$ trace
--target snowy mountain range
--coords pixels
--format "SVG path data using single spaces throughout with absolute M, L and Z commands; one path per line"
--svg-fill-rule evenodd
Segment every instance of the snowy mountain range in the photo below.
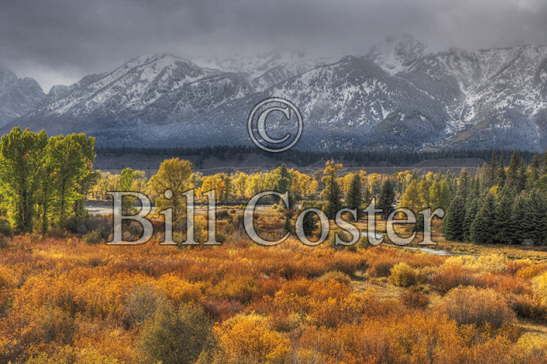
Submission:
M 290 52 L 271 52 L 259 56 L 224 59 L 186 59 L 167 54 L 162 54 L 136 58 L 107 73 L 89 75 L 71 86 L 55 86 L 46 96 L 32 79 L 19 79 L 11 72 L 0 69 L 0 124 L 3 134 L 16 125 L 36 130 L 43 129 L 52 134 L 80 131 L 96 136 L 98 146 L 157 147 L 194 147 L 216 145 L 250 145 L 245 122 L 254 105 L 271 95 L 290 99 L 302 112 L 306 124 L 299 149 L 375 149 L 433 150 L 438 149 L 521 149 L 535 151 L 547 151 L 547 46 L 523 46 L 472 51 L 456 49 L 440 52 L 430 52 L 425 45 L 409 36 L 384 41 L 365 54 L 337 59 L 317 58 Z

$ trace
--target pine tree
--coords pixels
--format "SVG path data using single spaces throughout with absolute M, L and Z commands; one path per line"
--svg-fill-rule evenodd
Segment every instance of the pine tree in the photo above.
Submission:
M 326 200 L 326 204 L 325 213 L 329 219 L 334 219 L 337 213 L 342 207 L 340 200 L 341 198 L 341 192 L 340 188 L 336 179 L 337 175 L 337 171 L 343 167 L 339 164 L 335 164 L 334 161 L 327 161 L 323 173 L 322 183 L 325 186 L 321 194 L 322 199 Z
M 529 167 L 530 171 L 527 182 L 527 188 L 532 188 L 534 187 L 536 182 L 539 178 L 540 170 L 541 163 L 539 155 L 535 155 L 533 158 L 531 163 Z
M 285 164 L 282 164 L 276 171 L 277 175 L 278 175 L 276 188 L 276 192 L 283 194 L 289 191 L 292 183 L 292 180 L 291 175 L 288 169 Z
M 463 197 L 458 194 L 451 202 L 445 217 L 443 227 L 446 239 L 456 241 L 463 241 L 464 237 L 465 204 Z
M 506 186 L 501 192 L 496 204 L 495 217 L 496 220 L 495 225 L 497 230 L 495 240 L 500 243 L 507 244 L 511 244 L 514 240 L 514 232 L 511 223 L 512 205 L 513 207 L 514 197 L 513 199 L 514 194 L 513 190 Z
M 537 245 L 547 245 L 547 201 L 544 195 L 537 190 L 533 190 L 530 194 L 527 205 L 526 214 L 528 226 L 530 226 L 528 234 L 529 238 Z
M 517 183 L 515 187 L 515 191 L 518 193 L 526 189 L 528 181 L 527 169 L 526 164 L 522 163 L 520 167 L 517 179 Z
M 354 174 L 351 180 L 347 194 L 345 200 L 347 207 L 351 209 L 356 209 L 358 218 L 360 218 L 362 214 L 360 210 L 362 199 L 361 183 L 361 179 L 359 174 Z
M 480 200 L 477 198 L 472 198 L 467 200 L 466 206 L 466 210 L 464 220 L 464 241 L 471 241 L 471 226 L 479 210 L 480 204 Z
M 527 216 L 528 212 L 528 194 L 525 192 L 521 192 L 515 199 L 512 206 L 511 217 L 511 222 L 510 224 L 512 229 L 513 241 L 516 243 L 522 243 L 529 238 L 529 231 L 534 227 L 531 226 Z
M 497 175 L 497 156 L 495 152 L 492 152 L 492 155 L 490 161 L 487 165 L 486 175 L 485 182 L 485 189 L 487 189 L 494 185 L 496 183 Z
M 517 152 L 513 152 L 510 161 L 506 176 L 506 182 L 505 186 L 512 189 L 516 189 L 518 185 L 518 181 L 520 165 L 521 161 L 520 156 Z
M 495 224 L 496 220 L 495 209 L 495 197 L 490 193 L 488 193 L 483 200 L 480 208 L 475 219 L 471 225 L 471 238 L 473 242 L 480 244 L 490 244 L 495 242 L 496 228 Z
M 441 181 L 440 190 L 440 207 L 446 211 L 448 210 L 450 204 L 451 198 L 451 194 L 450 187 L 446 179 L 445 179 Z
M 395 194 L 394 189 L 392 183 L 389 179 L 385 179 L 382 185 L 378 202 L 378 209 L 382 210 L 383 219 L 387 219 L 393 210 L 393 205 L 395 198 Z
M 503 159 L 503 156 L 500 156 L 499 164 L 498 164 L 496 172 L 496 177 L 495 184 L 501 188 L 503 188 L 505 184 L 506 180 L 506 176 Z
M 461 173 L 458 183 L 458 187 L 457 194 L 465 200 L 468 198 L 469 192 L 469 176 L 466 170 L 464 168 Z

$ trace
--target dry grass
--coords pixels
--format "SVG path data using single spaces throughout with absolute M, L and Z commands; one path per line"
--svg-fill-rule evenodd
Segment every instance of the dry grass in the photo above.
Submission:
M 86 243 L 76 238 L 48 239 L 28 235 L 14 238 L 0 256 L 0 362 L 46 363 L 50 362 L 93 363 L 133 363 L 137 361 L 144 328 L 160 306 L 167 303 L 174 307 L 189 304 L 201 307 L 213 322 L 210 345 L 200 358 L 205 364 L 225 357 L 232 361 L 325 363 L 412 362 L 450 363 L 483 363 L 502 354 L 514 363 L 534 362 L 538 356 L 538 343 L 547 343 L 547 336 L 542 331 L 531 337 L 523 336 L 532 329 L 515 330 L 514 310 L 522 319 L 535 320 L 536 327 L 543 327 L 538 314 L 544 308 L 541 298 L 545 288 L 543 265 L 532 260 L 514 262 L 490 257 L 466 261 L 435 256 L 389 247 L 337 251 L 327 246 L 308 248 L 293 240 L 274 248 L 259 247 L 244 240 L 232 238 L 221 247 L 182 249 L 160 246 L 156 240 L 142 246 L 118 247 Z

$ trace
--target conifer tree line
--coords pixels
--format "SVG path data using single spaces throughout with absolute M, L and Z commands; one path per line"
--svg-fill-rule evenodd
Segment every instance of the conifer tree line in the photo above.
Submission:
M 520 154 L 516 152 L 512 154 L 508 167 L 504 165 L 503 158 L 493 153 L 490 161 L 480 168 L 473 177 L 464 171 L 457 177 L 450 178 L 450 189 L 452 197 L 447 210 L 443 226 L 446 239 L 457 241 L 470 241 L 481 244 L 524 244 L 547 245 L 547 160 L 546 155 L 535 155 L 529 164 L 522 158 Z
M 95 139 L 82 134 L 61 135 L 49 137 L 44 131 L 35 133 L 27 129 L 13 128 L 10 133 L 2 136 L 0 140 L 0 173 L 1 209 L 3 217 L 17 232 L 31 232 L 37 230 L 44 233 L 52 229 L 63 229 L 68 221 L 80 220 L 85 216 L 84 199 L 98 176 L 93 170 L 93 164 L 95 157 Z

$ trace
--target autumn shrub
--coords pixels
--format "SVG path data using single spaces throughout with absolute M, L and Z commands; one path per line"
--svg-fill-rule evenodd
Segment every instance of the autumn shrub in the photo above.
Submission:
M 33 313 L 31 324 L 31 332 L 32 340 L 35 342 L 43 341 L 47 343 L 52 342 L 56 342 L 62 344 L 70 344 L 76 329 L 74 319 L 69 314 L 58 307 L 52 306 L 46 306 Z
M 413 313 L 365 320 L 359 323 L 342 325 L 336 328 L 305 326 L 299 342 L 299 353 L 304 353 L 308 350 L 316 354 L 315 358 L 324 358 L 326 363 L 451 363 L 466 362 L 461 356 L 461 349 L 464 344 L 464 340 L 458 336 L 458 332 L 455 324 L 442 317 L 437 317 L 423 313 Z
M 53 278 L 46 275 L 37 274 L 27 279 L 18 291 L 14 298 L 14 306 L 23 311 L 32 311 L 46 305 L 56 306 L 72 314 L 77 313 L 79 306 L 76 296 L 76 289 L 77 285 L 74 281 L 67 279 L 66 274 Z
M 104 241 L 104 239 L 101 232 L 98 230 L 92 230 L 83 236 L 84 241 L 85 241 L 90 244 L 96 244 Z
M 358 271 L 365 271 L 368 267 L 368 263 L 366 259 L 361 255 L 346 251 L 338 251 L 333 255 L 331 263 L 331 270 L 339 271 L 348 275 L 352 276 Z
M 541 298 L 536 296 L 530 295 L 513 295 L 509 300 L 510 305 L 513 310 L 517 315 L 519 317 L 536 321 L 543 322 L 547 322 L 547 308 L 541 303 Z
M 204 300 L 203 304 L 204 308 L 209 315 L 215 320 L 224 320 L 237 314 L 241 312 L 245 307 L 241 302 L 218 297 L 209 297 Z
M 459 264 L 469 269 L 474 270 L 486 272 L 498 273 L 502 272 L 507 269 L 508 263 L 508 258 L 501 254 L 493 254 L 489 255 L 482 255 L 477 257 L 471 256 L 464 256 L 450 257 L 446 259 L 445 264 Z
M 542 274 L 537 276 L 532 279 L 532 286 L 534 291 L 538 297 L 541 297 L 541 304 L 547 308 L 547 272 L 546 272 Z
M 415 284 L 417 280 L 417 271 L 407 264 L 408 263 L 401 262 L 392 267 L 390 271 L 390 282 L 395 285 L 401 287 L 407 287 L 411 286 Z
M 0 265 L 0 289 L 5 288 L 11 288 L 15 287 L 18 283 L 19 279 L 18 278 L 19 274 L 13 269 L 9 267 Z
M 459 325 L 473 324 L 480 326 L 488 325 L 493 328 L 499 328 L 512 323 L 515 315 L 503 297 L 491 289 L 483 289 L 472 287 L 459 287 L 452 290 L 445 296 L 441 299 L 436 308 L 439 313 L 445 314 L 451 319 L 455 320 Z
M 518 340 L 515 346 L 514 350 L 521 354 L 521 362 L 527 362 L 527 364 L 541 364 L 545 363 L 545 357 L 547 357 L 547 346 L 545 343 L 545 338 L 542 333 L 532 332 L 526 332 L 518 338 Z
M 142 331 L 139 346 L 142 353 L 147 362 L 155 363 L 160 362 L 164 364 L 175 364 L 194 363 L 202 352 L 210 345 L 211 329 L 211 323 L 209 318 L 201 307 L 193 304 L 183 304 L 176 310 L 172 305 L 165 303 L 158 308 L 152 318 L 147 321 Z
M 397 262 L 390 258 L 380 258 L 371 263 L 371 265 L 367 272 L 373 277 L 387 277 L 390 275 L 391 269 Z
M 474 285 L 478 287 L 491 288 L 495 289 L 497 292 L 509 294 L 527 294 L 531 293 L 529 283 L 519 278 L 510 275 L 504 274 L 485 273 L 481 274 L 476 274 L 475 279 Z
M 1 234 L 0 235 L 0 249 L 4 249 L 8 247 L 9 246 L 8 242 L 8 238 L 5 235 Z
M 539 275 L 544 272 L 547 272 L 547 263 L 540 263 L 536 264 L 531 264 L 520 269 L 516 272 L 516 276 L 523 279 L 530 279 L 534 277 Z
M 426 308 L 429 305 L 430 301 L 428 296 L 420 291 L 416 289 L 408 289 L 402 293 L 400 298 L 402 303 L 409 308 L 420 309 Z
M 290 342 L 288 338 L 277 332 L 272 329 L 270 320 L 262 315 L 254 314 L 240 314 L 215 326 L 214 330 L 222 355 L 223 363 L 229 364 L 250 363 L 260 364 L 265 363 L 271 364 L 284 362 L 288 355 Z
M 156 285 L 166 296 L 177 304 L 181 303 L 198 302 L 201 297 L 201 288 L 202 284 L 190 282 L 180 278 L 177 275 L 170 273 L 162 275 L 157 281 Z
M 325 282 L 332 281 L 336 281 L 345 284 L 350 284 L 351 282 L 351 278 L 346 274 L 339 271 L 329 271 L 318 278 L 319 281 Z
M 0 218 L 0 235 L 4 235 L 4 236 L 8 237 L 12 236 L 13 232 L 11 225 L 8 220 L 4 218 Z
M 115 358 L 104 355 L 91 348 L 87 348 L 79 350 L 78 349 L 67 345 L 59 348 L 52 353 L 46 352 L 41 352 L 34 354 L 28 359 L 25 362 L 25 364 L 121 364 L 121 362 Z
M 431 284 L 438 290 L 444 293 L 459 286 L 471 286 L 476 283 L 475 272 L 472 271 L 458 264 L 442 264 L 433 275 L 431 279 Z
M 382 302 L 371 298 L 370 294 L 354 293 L 340 297 L 332 297 L 322 300 L 313 300 L 310 304 L 310 311 L 308 317 L 311 323 L 318 326 L 331 327 L 336 327 L 348 323 L 353 323 L 358 322 L 371 314 L 375 315 L 375 310 L 382 310 L 387 313 L 390 309 L 386 309 Z
M 128 295 L 127 300 L 124 306 L 125 308 L 125 321 L 128 326 L 140 325 L 147 319 L 153 315 L 157 308 L 164 300 L 164 295 L 153 286 L 146 284 L 133 288 Z

